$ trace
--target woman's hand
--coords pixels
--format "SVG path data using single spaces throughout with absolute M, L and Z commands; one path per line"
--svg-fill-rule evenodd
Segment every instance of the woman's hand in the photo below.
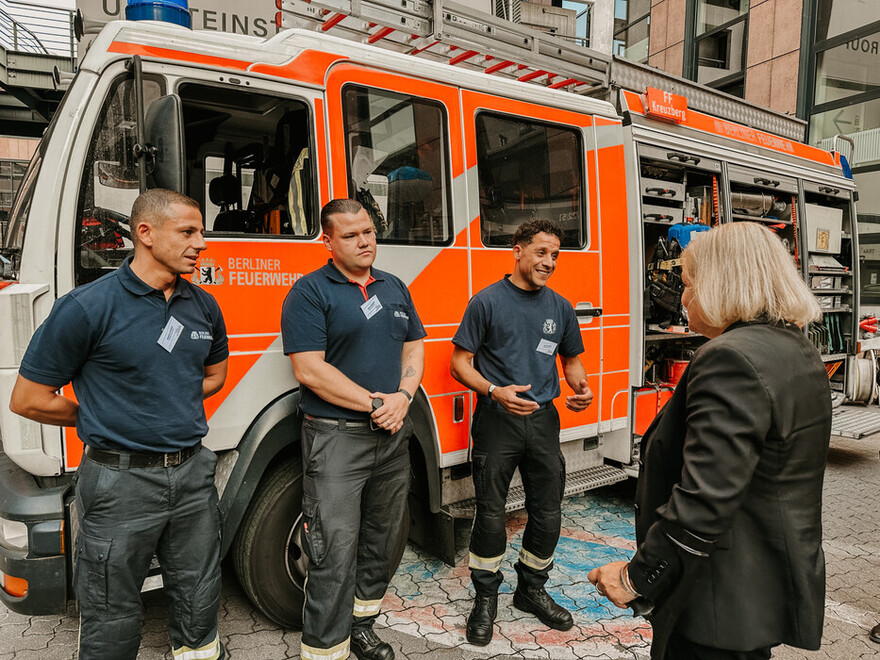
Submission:
M 600 567 L 592 569 L 588 575 L 589 581 L 594 584 L 598 593 L 608 599 L 619 608 L 626 608 L 628 603 L 638 597 L 626 590 L 621 580 L 621 571 L 626 569 L 628 562 L 620 561 L 610 563 Z

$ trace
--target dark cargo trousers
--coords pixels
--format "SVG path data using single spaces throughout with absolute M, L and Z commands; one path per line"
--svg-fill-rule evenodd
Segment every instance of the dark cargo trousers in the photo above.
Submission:
M 155 553 L 160 561 L 166 593 L 171 597 L 169 629 L 174 660 L 212 660 L 223 657 L 217 631 L 217 614 L 221 589 L 220 566 L 220 527 L 214 478 L 217 456 L 204 447 L 201 451 L 176 467 L 126 468 L 124 458 L 119 468 L 99 464 L 84 456 L 76 477 L 76 501 L 79 529 L 75 542 L 74 589 L 81 613 L 79 660 L 134 660 L 138 653 L 143 617 L 140 591 Z
M 407 501 L 410 477 L 408 443 L 411 426 L 409 420 L 394 436 L 384 431 L 372 431 L 365 425 L 341 427 L 341 423 L 305 419 L 302 429 L 302 447 L 305 472 L 303 487 L 303 543 L 309 562 L 305 593 L 301 655 L 304 660 L 327 660 L 347 657 L 351 632 L 372 626 L 379 612 L 389 581 L 389 560 L 399 533 Z
M 559 443 L 559 415 L 552 403 L 527 416 L 517 416 L 480 399 L 472 425 L 473 449 L 472 454 L 473 476 L 476 499 L 476 512 L 471 535 L 469 565 L 476 592 L 485 595 L 495 594 L 503 580 L 501 569 L 507 542 L 505 507 L 509 488 L 515 469 L 519 468 L 525 491 L 528 519 L 523 536 L 522 547 L 515 567 L 520 584 L 525 587 L 543 587 L 548 578 L 560 532 L 561 520 L 561 502 L 565 479 L 565 465 Z

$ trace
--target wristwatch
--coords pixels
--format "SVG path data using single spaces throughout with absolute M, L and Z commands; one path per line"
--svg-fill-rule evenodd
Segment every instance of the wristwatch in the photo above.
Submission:
M 403 393 L 410 402 L 412 401 L 412 395 L 406 390 L 402 388 L 398 390 L 399 393 Z
M 494 384 L 490 384 L 488 390 L 487 395 L 490 400 L 492 399 L 492 394 L 495 389 L 496 389 L 496 385 Z

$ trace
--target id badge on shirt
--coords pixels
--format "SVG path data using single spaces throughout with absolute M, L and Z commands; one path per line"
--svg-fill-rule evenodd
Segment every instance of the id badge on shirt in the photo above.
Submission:
M 558 345 L 557 343 L 542 338 L 537 346 L 536 351 L 550 356 L 554 355 Z
M 171 353 L 175 346 L 179 338 L 184 327 L 178 320 L 171 316 L 163 329 L 157 342 L 162 348 Z
M 370 299 L 363 303 L 360 307 L 365 316 L 369 320 L 377 313 L 383 308 L 377 296 L 373 295 Z

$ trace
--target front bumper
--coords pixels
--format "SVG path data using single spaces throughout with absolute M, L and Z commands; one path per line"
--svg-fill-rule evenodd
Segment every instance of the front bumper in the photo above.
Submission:
M 68 560 L 63 548 L 70 548 L 69 540 L 62 541 L 61 534 L 65 533 L 65 499 L 69 485 L 47 488 L 41 487 L 32 476 L 19 467 L 4 453 L 0 452 L 0 517 L 25 523 L 28 528 L 28 549 L 11 548 L 0 541 L 0 569 L 5 575 L 27 580 L 28 588 L 25 596 L 15 597 L 0 588 L 0 601 L 14 612 L 26 615 L 43 615 L 64 613 L 67 607 L 68 593 Z

